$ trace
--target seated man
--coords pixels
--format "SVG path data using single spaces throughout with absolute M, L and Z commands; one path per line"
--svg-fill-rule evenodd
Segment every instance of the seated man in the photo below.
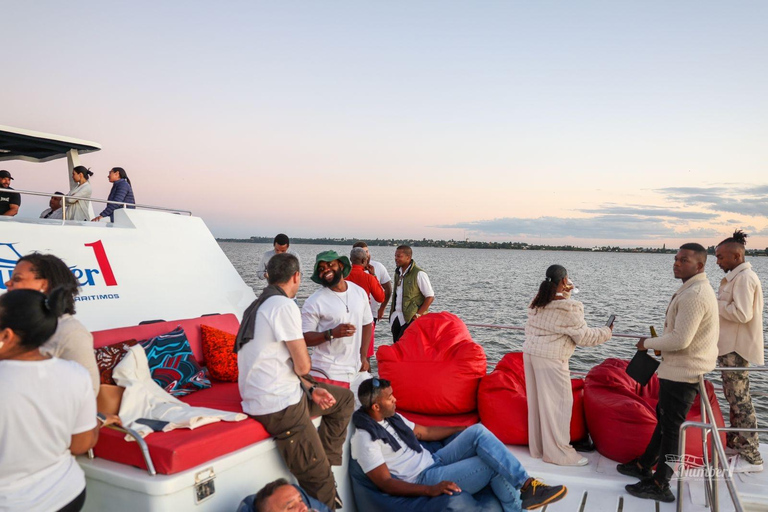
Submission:
M 61 219 L 63 218 L 62 200 L 63 193 L 56 191 L 54 196 L 51 196 L 49 202 L 49 208 L 45 209 L 40 215 L 40 218 Z
M 396 401 L 389 381 L 375 378 L 362 382 L 357 393 L 362 406 L 353 414 L 352 421 L 357 429 L 351 441 L 351 455 L 360 465 L 374 484 L 384 493 L 402 496 L 436 496 L 462 492 L 477 493 L 489 484 L 505 512 L 515 510 L 518 496 L 524 509 L 535 509 L 562 499 L 568 491 L 564 486 L 548 486 L 528 475 L 518 460 L 493 434 L 480 424 L 468 428 L 462 427 L 427 427 L 413 424 L 395 412 Z M 453 441 L 433 454 L 421 447 L 419 441 L 443 440 L 457 432 L 462 432 Z
M 248 509 L 247 504 L 253 497 L 246 498 L 238 510 L 238 512 L 252 511 L 257 512 L 306 512 L 310 509 L 319 512 L 329 512 L 329 508 L 317 500 L 307 495 L 305 491 L 296 485 L 292 485 L 286 480 L 281 478 L 267 484 L 257 493 L 252 501 L 252 506 Z

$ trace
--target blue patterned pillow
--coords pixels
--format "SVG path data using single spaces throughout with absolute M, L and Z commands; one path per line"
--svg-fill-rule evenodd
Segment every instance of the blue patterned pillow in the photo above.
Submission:
M 176 329 L 168 333 L 139 342 L 145 350 L 153 380 L 173 396 L 182 397 L 200 389 L 210 388 L 211 384 L 205 368 L 199 366 L 195 358 L 183 328 L 179 325 Z

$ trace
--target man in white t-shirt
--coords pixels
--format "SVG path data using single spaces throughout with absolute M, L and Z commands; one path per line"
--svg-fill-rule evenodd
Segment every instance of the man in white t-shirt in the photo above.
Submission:
M 351 384 L 359 372 L 367 372 L 370 368 L 366 357 L 370 341 L 373 318 L 367 293 L 360 286 L 342 279 L 350 274 L 351 264 L 347 256 L 340 256 L 334 251 L 324 251 L 317 255 L 313 273 L 311 279 L 322 286 L 306 300 L 302 308 L 302 327 L 306 344 L 314 348 L 312 355 L 312 367 L 322 370 L 330 380 Z
M 289 236 L 282 233 L 276 235 L 273 241 L 273 250 L 266 251 L 262 256 L 257 271 L 257 277 L 261 280 L 268 280 L 267 265 L 273 255 L 283 253 L 289 253 L 294 255 L 298 259 L 300 269 L 301 267 L 301 260 L 298 254 L 289 248 L 290 244 Z
M 374 484 L 383 492 L 391 495 L 436 497 L 442 494 L 450 495 L 464 491 L 474 494 L 490 485 L 505 512 L 519 510 L 518 500 L 522 500 L 522 508 L 534 509 L 562 499 L 568 491 L 564 486 L 548 486 L 529 476 L 517 458 L 493 434 L 480 424 L 469 427 L 427 427 L 414 424 L 396 413 L 396 402 L 389 380 L 373 378 L 360 383 L 358 394 L 362 407 L 355 412 L 352 420 L 356 430 L 351 441 L 351 455 Z M 442 441 L 457 432 L 458 436 L 433 454 L 421 446 L 420 441 Z
M 301 327 L 301 314 L 293 300 L 299 288 L 301 277 L 298 260 L 293 254 L 283 253 L 270 258 L 267 268 L 270 284 L 246 311 L 237 336 L 235 349 L 238 355 L 239 385 L 243 410 L 261 423 L 270 435 L 274 436 L 279 450 L 289 469 L 308 493 L 333 509 L 341 506 L 336 494 L 331 465 L 341 465 L 343 445 L 354 402 L 353 394 L 349 390 L 323 383 L 317 383 L 308 375 L 311 365 Z M 322 415 L 319 431 L 314 428 L 310 418 Z
M 56 191 L 54 196 L 51 196 L 49 202 L 49 208 L 45 209 L 40 215 L 40 218 L 51 219 L 56 219 L 60 220 L 63 218 L 62 201 L 64 194 L 58 191 Z
M 434 299 L 434 293 L 428 275 L 412 260 L 412 248 L 406 245 L 402 245 L 396 248 L 395 259 L 397 267 L 395 274 L 395 289 L 390 316 L 390 324 L 394 342 L 398 341 L 412 321 L 427 313 Z

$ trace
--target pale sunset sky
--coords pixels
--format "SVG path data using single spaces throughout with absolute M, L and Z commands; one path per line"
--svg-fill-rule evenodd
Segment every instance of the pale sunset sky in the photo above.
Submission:
M 268 236 L 426 238 L 513 241 L 556 244 L 673 247 L 692 240 L 711 246 L 740 227 L 751 234 L 748 248 L 768 247 L 768 1 L 673 1 L 328 1 L 6 2 L 3 11 L 0 124 L 95 141 L 104 149 L 80 159 L 97 174 L 91 178 L 95 197 L 108 196 L 107 172 L 111 166 L 124 166 L 132 180 L 137 202 L 193 210 L 218 237 Z M 45 163 L 1 162 L 15 177 L 13 188 L 67 192 L 66 160 Z M 46 201 L 24 200 L 21 216 L 38 217 Z

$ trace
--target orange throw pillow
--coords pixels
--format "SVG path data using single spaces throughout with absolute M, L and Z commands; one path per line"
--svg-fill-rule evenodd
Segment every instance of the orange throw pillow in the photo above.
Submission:
M 237 355 L 234 351 L 236 336 L 211 326 L 201 325 L 202 337 L 202 346 L 205 362 L 211 377 L 221 381 L 232 382 L 238 382 L 238 376 Z

